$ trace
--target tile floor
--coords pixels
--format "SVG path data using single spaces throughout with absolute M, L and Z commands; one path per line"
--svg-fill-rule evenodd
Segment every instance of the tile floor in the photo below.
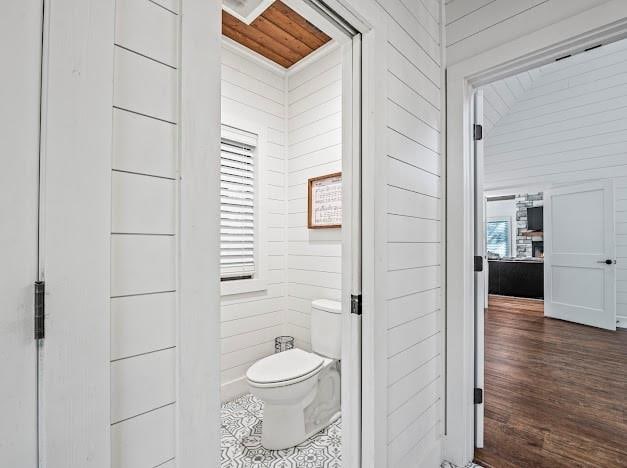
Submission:
M 221 418 L 222 429 L 221 444 L 221 468 L 341 468 L 341 422 L 338 420 L 311 438 L 299 445 L 289 449 L 274 451 L 264 449 L 261 444 L 261 432 L 263 413 L 263 403 L 250 394 L 246 394 L 235 400 L 223 404 Z
M 290 449 L 274 451 L 264 449 L 261 444 L 261 431 L 263 415 L 263 403 L 250 394 L 246 394 L 236 399 L 223 404 L 221 418 L 222 429 L 221 444 L 221 468 L 341 468 L 341 419 L 335 422 L 311 438 L 299 445 Z M 443 462 L 441 468 L 460 468 L 448 462 Z M 469 464 L 466 468 L 482 468 L 478 465 Z
M 441 466 L 441 468 L 461 468 L 463 467 L 458 467 L 450 462 L 446 461 L 444 461 Z M 483 468 L 479 465 L 477 465 L 473 463 L 471 463 L 462 468 Z

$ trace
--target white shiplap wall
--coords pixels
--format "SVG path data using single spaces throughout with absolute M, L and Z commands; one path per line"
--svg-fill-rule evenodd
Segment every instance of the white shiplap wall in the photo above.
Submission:
M 225 46 L 222 50 L 222 119 L 224 123 L 242 127 L 251 126 L 243 129 L 256 133 L 258 129 L 262 131 L 257 154 L 258 174 L 258 231 L 261 236 L 257 260 L 260 277 L 267 282 L 267 290 L 221 297 L 221 382 L 223 399 L 228 399 L 246 390 L 245 372 L 252 363 L 274 352 L 274 338 L 284 333 L 286 301 L 286 238 L 287 208 L 285 191 L 286 175 L 285 146 L 286 137 L 285 74 Z
M 288 77 L 288 120 L 287 199 L 288 281 L 286 323 L 287 333 L 295 337 L 296 345 L 304 349 L 311 349 L 310 326 L 311 301 L 319 298 L 341 300 L 341 229 L 312 230 L 307 228 L 307 182 L 309 178 L 341 171 L 342 164 L 341 145 L 341 76 L 341 50 L 337 48 Z
M 534 69 L 487 85 L 483 87 L 483 101 L 484 133 L 487 135 L 500 118 L 507 114 L 516 101 L 522 97 L 526 91 L 530 88 L 540 72 L 540 69 Z
M 627 318 L 627 185 L 627 41 L 620 41 L 543 67 L 532 87 L 516 101 L 507 114 L 500 119 L 487 136 L 485 144 L 485 182 L 487 191 L 515 185 L 540 187 L 558 183 L 568 183 L 603 178 L 614 179 L 616 190 L 616 222 L 618 267 L 617 290 L 617 314 Z
M 439 1 L 378 0 L 379 5 L 386 11 L 387 41 L 385 48 L 387 68 L 386 76 L 385 131 L 387 202 L 386 228 L 387 268 L 385 290 L 387 326 L 387 466 L 392 467 L 434 467 L 440 464 L 443 411 L 442 359 L 441 262 L 441 132 L 443 83 Z
M 169 2 L 170 10 L 148 0 L 117 0 L 116 7 L 114 62 L 114 77 L 111 232 L 111 361 L 110 374 L 111 396 L 111 467 L 157 466 L 173 460 L 175 456 L 176 349 L 176 273 L 178 122 L 178 18 L 176 2 Z
M 520 37 L 587 10 L 605 2 L 605 0 L 447 0 L 445 5 L 446 29 L 447 65 L 453 64 L 509 41 Z

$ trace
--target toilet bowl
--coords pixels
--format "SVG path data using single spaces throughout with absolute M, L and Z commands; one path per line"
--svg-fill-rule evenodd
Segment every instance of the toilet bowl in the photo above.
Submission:
M 262 433 L 262 445 L 267 449 L 273 450 L 284 449 L 297 445 L 336 420 L 340 415 L 340 401 L 341 387 L 340 368 L 341 334 L 340 330 L 341 318 L 340 304 L 333 301 L 319 300 L 312 303 L 312 353 L 296 348 L 266 357 L 256 362 L 248 369 L 246 376 L 250 391 L 256 397 L 264 402 Z

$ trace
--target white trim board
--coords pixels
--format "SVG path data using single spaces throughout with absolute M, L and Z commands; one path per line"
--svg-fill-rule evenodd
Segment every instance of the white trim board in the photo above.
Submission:
M 227 402 L 232 400 L 248 392 L 249 392 L 249 387 L 245 376 L 238 378 L 222 384 L 220 390 L 220 397 L 222 402 Z
M 316 62 L 335 50 L 340 46 L 340 42 L 333 40 L 331 40 L 316 50 L 288 68 L 289 69 L 284 70 L 287 76 L 294 74 Z
M 113 76 L 114 3 L 94 0 L 72 0 L 57 3 L 46 1 L 44 9 L 43 73 L 42 79 L 39 267 L 40 279 L 46 280 L 46 338 L 39 346 L 39 466 L 52 466 L 96 468 L 111 465 L 109 352 L 110 348 L 109 320 L 110 274 L 111 180 Z
M 176 466 L 218 466 L 220 439 L 220 406 L 219 387 L 220 357 L 219 316 L 220 295 L 219 266 L 219 234 L 214 221 L 219 218 L 219 184 L 208 184 L 207 180 L 219 173 L 219 164 L 221 125 L 220 107 L 221 33 L 221 11 L 219 3 L 202 0 L 182 0 L 180 19 L 180 131 L 179 135 L 180 183 L 179 239 L 177 248 L 179 260 L 178 344 L 176 426 Z M 202 122 L 202 130 L 197 129 Z
M 474 385 L 473 271 L 471 262 L 473 254 L 473 199 L 472 168 L 470 150 L 470 104 L 473 88 L 548 63 L 557 58 L 580 51 L 603 42 L 609 42 L 624 38 L 627 34 L 627 5 L 624 1 L 612 0 L 574 16 L 449 67 L 447 78 L 447 229 L 447 416 L 448 421 L 444 449 L 445 458 L 460 466 L 472 461 L 474 448 L 472 389 Z

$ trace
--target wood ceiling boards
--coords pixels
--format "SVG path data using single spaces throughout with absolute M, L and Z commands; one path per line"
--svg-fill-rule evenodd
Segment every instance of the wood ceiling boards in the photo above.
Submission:
M 222 34 L 254 51 L 285 68 L 288 68 L 328 42 L 331 38 L 289 7 L 277 0 L 249 25 L 246 24 L 224 11 L 222 13 Z

